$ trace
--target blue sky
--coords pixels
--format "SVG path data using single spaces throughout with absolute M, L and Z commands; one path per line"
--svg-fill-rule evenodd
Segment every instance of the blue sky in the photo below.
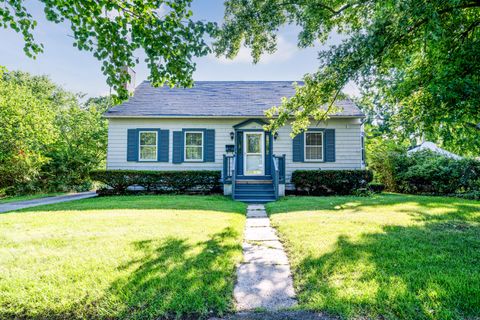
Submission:
M 43 16 L 43 5 L 36 1 L 29 1 L 29 9 L 39 23 L 34 33 L 36 40 L 44 44 L 44 52 L 34 60 L 24 55 L 22 36 L 9 29 L 0 29 L 0 65 L 4 65 L 10 70 L 18 70 L 27 71 L 33 74 L 46 74 L 55 82 L 61 85 L 68 90 L 85 93 L 89 96 L 108 94 L 109 89 L 105 82 L 105 78 L 101 72 L 99 63 L 90 52 L 82 52 L 72 46 L 73 41 L 68 23 L 56 24 L 46 21 Z M 213 56 L 202 57 L 197 59 L 197 70 L 194 75 L 194 80 L 300 80 L 305 73 L 315 71 L 318 65 L 317 54 L 320 46 L 304 49 L 298 49 L 296 45 L 298 29 L 292 26 L 282 29 L 279 35 L 278 51 L 274 54 L 264 56 L 259 64 L 253 65 L 247 49 L 242 48 L 237 58 L 232 61 L 223 58 L 219 59 Z M 221 22 L 223 18 L 223 0 L 193 0 L 192 9 L 196 19 Z M 137 85 L 148 77 L 148 70 L 142 62 L 135 70 Z M 339 43 L 340 37 L 333 34 L 329 43 Z M 356 91 L 353 86 L 349 86 L 345 92 L 355 95 Z

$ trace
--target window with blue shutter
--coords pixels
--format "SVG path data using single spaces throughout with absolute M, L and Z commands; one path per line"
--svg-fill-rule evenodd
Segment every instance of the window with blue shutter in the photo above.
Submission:
M 127 161 L 140 161 L 169 162 L 169 130 L 163 130 L 155 128 L 139 128 L 135 129 L 127 129 Z
M 294 137 L 292 141 L 292 157 L 294 162 L 306 162 L 305 153 L 306 149 L 309 153 L 309 161 L 316 161 L 312 158 L 318 157 L 321 162 L 336 162 L 335 137 L 335 129 L 329 129 L 311 128 L 305 133 L 301 133 Z M 321 145 L 323 146 L 323 156 L 316 148 Z M 313 133 L 308 137 L 309 141 L 306 148 L 306 144 L 305 137 L 308 133 Z M 317 141 L 321 137 L 323 141 Z M 314 133 L 318 133 L 321 132 L 324 134 L 316 134 Z

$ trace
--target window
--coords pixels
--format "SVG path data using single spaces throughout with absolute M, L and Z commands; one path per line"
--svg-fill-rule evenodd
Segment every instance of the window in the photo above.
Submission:
M 323 161 L 323 132 L 305 132 L 305 161 Z
M 203 132 L 193 132 L 185 132 L 185 161 L 203 161 L 203 147 L 204 141 L 203 136 Z
M 158 139 L 156 131 L 139 131 L 139 161 L 157 161 L 157 139 Z

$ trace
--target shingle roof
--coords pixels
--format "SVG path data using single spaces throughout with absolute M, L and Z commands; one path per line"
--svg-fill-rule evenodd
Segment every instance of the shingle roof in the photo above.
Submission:
M 135 90 L 133 97 L 122 104 L 112 108 L 105 113 L 105 117 L 205 117 L 209 116 L 218 117 L 264 117 L 264 110 L 276 105 L 280 105 L 282 97 L 291 97 L 295 92 L 291 81 L 196 81 L 193 88 L 170 88 L 166 86 L 156 88 L 152 87 L 148 81 L 143 81 Z M 336 106 L 343 110 L 332 116 L 341 117 L 360 117 L 365 116 L 351 100 L 336 101 Z

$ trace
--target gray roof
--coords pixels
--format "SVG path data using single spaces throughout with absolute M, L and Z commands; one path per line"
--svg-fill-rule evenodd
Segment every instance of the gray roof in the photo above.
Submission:
M 171 88 L 167 86 L 155 88 L 148 81 L 144 81 L 136 88 L 133 96 L 127 101 L 120 105 L 113 107 L 105 113 L 106 117 L 223 117 L 264 117 L 264 111 L 272 107 L 281 104 L 281 98 L 293 96 L 295 92 L 292 81 L 196 81 L 193 88 Z M 365 116 L 351 100 L 336 101 L 336 106 L 343 110 L 332 116 L 341 117 L 360 117 Z

